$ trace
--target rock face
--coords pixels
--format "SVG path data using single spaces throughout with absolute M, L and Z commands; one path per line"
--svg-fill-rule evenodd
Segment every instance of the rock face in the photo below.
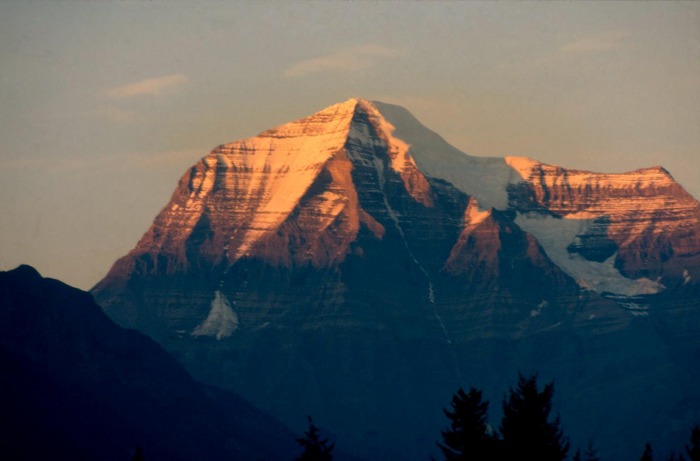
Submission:
M 0 458 L 5 459 L 39 459 L 120 460 L 131 459 L 136 449 L 142 447 L 144 458 L 153 460 L 260 459 L 287 459 L 296 446 L 293 434 L 280 423 L 232 393 L 202 385 L 194 381 L 176 360 L 149 338 L 137 332 L 120 328 L 108 319 L 89 294 L 70 287 L 56 280 L 44 279 L 30 266 L 21 266 L 13 271 L 0 273 L 0 357 L 4 372 L 0 382 L 0 399 L 3 410 L 3 429 L 0 435 Z
M 649 168 L 623 174 L 599 174 L 556 167 L 521 158 L 508 158 L 507 162 L 527 181 L 512 188 L 511 207 L 524 212 L 545 210 L 554 217 L 589 222 L 584 225 L 586 231 L 578 235 L 572 250 L 587 259 L 600 262 L 616 254 L 615 266 L 623 276 L 630 278 L 648 277 L 655 279 L 661 277 L 665 285 L 676 286 L 685 282 L 687 267 L 697 267 L 700 250 L 700 211 L 698 203 L 661 167 Z
M 660 167 L 623 174 L 597 174 L 554 167 L 523 158 L 474 158 L 461 153 L 398 106 L 353 99 L 255 137 L 217 147 L 184 175 L 171 199 L 133 251 L 119 260 L 91 293 L 116 322 L 146 332 L 175 354 L 197 378 L 237 391 L 296 428 L 303 428 L 306 414 L 335 431 L 338 442 L 371 459 L 422 459 L 433 451 L 444 419 L 441 410 L 458 386 L 482 386 L 494 409 L 519 371 L 539 371 L 544 379 L 556 378 L 563 423 L 571 422 L 575 442 L 594 437 L 602 450 L 620 458 L 629 449 L 635 456 L 646 440 L 668 443 L 683 439 L 692 418 L 700 419 L 700 392 L 688 384 L 699 375 L 679 361 L 699 358 L 700 216 L 699 204 Z M 633 402 L 646 392 L 654 395 L 649 404 L 663 416 L 650 418 Z M 618 443 L 622 434 L 639 433 L 639 440 L 627 436 L 630 446 Z M 663 373 L 668 379 L 659 390 L 657 377 Z M 600 430 L 602 419 L 612 422 L 609 430 Z M 678 411 L 683 402 L 692 404 L 688 412 Z M 672 429 L 664 417 L 679 423 Z

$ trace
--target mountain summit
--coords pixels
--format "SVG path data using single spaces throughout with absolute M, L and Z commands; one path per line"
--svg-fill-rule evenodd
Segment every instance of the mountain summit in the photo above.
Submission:
M 388 198 L 388 188 L 397 188 L 418 206 L 433 209 L 441 189 L 455 189 L 451 195 L 462 199 L 461 219 L 472 226 L 470 214 L 485 219 L 494 210 L 516 212 L 519 227 L 533 235 L 560 267 L 584 287 L 626 295 L 653 293 L 700 275 L 692 273 L 700 260 L 700 206 L 661 166 L 620 174 L 600 174 L 546 165 L 524 157 L 489 158 L 469 157 L 423 126 L 402 107 L 351 98 L 313 115 L 264 132 L 258 136 L 217 147 L 184 175 L 171 199 L 132 253 L 117 263 L 106 280 L 129 277 L 131 271 L 172 274 L 197 268 L 227 267 L 242 259 L 257 259 L 276 266 L 330 267 L 343 262 L 362 227 L 372 232 L 379 241 L 386 231 L 380 215 L 389 215 L 389 226 L 400 230 L 401 223 Z M 618 283 L 601 284 L 595 272 Z M 371 204 L 359 199 L 361 194 L 374 194 Z M 143 267 L 123 267 L 137 261 Z M 566 257 L 580 256 L 568 264 Z
M 235 390 L 298 429 L 308 413 L 371 458 L 408 458 L 429 453 L 440 427 L 440 410 L 455 387 L 473 384 L 492 389 L 496 400 L 518 370 L 535 369 L 558 380 L 559 388 L 582 396 L 567 407 L 581 414 L 578 432 L 587 440 L 603 410 L 628 405 L 618 394 L 635 379 L 637 394 L 652 390 L 655 381 L 648 367 L 665 365 L 698 350 L 697 329 L 686 322 L 697 318 L 700 271 L 700 205 L 660 166 L 621 174 L 592 173 L 547 165 L 524 157 L 474 158 L 457 150 L 399 106 L 353 98 L 254 137 L 219 146 L 185 173 L 168 203 L 133 251 L 119 260 L 91 292 L 116 322 L 149 333 L 178 357 L 199 379 Z M 699 402 L 699 394 L 675 383 L 658 396 L 660 411 L 667 413 L 684 398 Z M 618 421 L 622 429 L 675 436 L 669 428 L 628 413 L 631 421 Z M 632 363 L 643 355 L 646 368 L 636 375 L 599 379 L 583 387 L 582 377 L 606 376 L 607 371 Z

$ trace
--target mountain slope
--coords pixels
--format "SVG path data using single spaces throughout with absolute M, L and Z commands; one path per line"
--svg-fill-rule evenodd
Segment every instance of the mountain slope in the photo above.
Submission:
M 659 168 L 611 176 L 551 167 L 523 158 L 474 158 L 461 153 L 398 106 L 353 99 L 255 137 L 217 147 L 184 175 L 171 199 L 134 250 L 116 262 L 108 274 L 91 292 L 113 320 L 150 334 L 177 356 L 198 379 L 235 390 L 298 429 L 307 413 L 337 432 L 339 440 L 371 458 L 416 459 L 429 454 L 441 427 L 441 408 L 458 386 L 479 385 L 497 402 L 518 371 L 535 370 L 558 380 L 560 390 L 576 397 L 564 407 L 577 417 L 576 432 L 585 442 L 606 410 L 616 408 L 632 416 L 602 437 L 601 448 L 623 450 L 614 440 L 624 430 L 672 438 L 677 433 L 640 414 L 631 402 L 653 389 L 661 369 L 675 378 L 658 396 L 659 412 L 692 400 L 693 410 L 679 418 L 685 423 L 697 415 L 698 393 L 680 384 L 692 375 L 678 360 L 697 357 L 698 297 L 698 203 Z M 635 373 L 606 379 L 611 370 L 627 368 Z M 619 395 L 628 386 L 636 390 L 628 396 Z
M 234 394 L 197 384 L 174 359 L 148 338 L 136 332 L 116 327 L 103 313 L 88 294 L 51 279 L 43 279 L 32 267 L 22 266 L 12 271 L 0 273 L 0 355 L 4 371 L 0 380 L 3 427 L 0 444 L 2 459 L 86 459 L 119 460 L 130 459 L 137 447 L 142 447 L 146 459 L 190 460 L 219 458 L 252 459 L 286 459 L 297 450 L 291 433 L 279 423 Z

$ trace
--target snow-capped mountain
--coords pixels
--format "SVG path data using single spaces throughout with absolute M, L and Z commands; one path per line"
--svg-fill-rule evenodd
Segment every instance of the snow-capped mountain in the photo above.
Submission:
M 236 390 L 293 426 L 301 426 L 309 413 L 370 457 L 425 457 L 434 446 L 443 406 L 457 386 L 480 385 L 489 388 L 496 403 L 517 370 L 535 369 L 558 380 L 562 389 L 580 396 L 565 407 L 578 414 L 577 428 L 583 440 L 593 434 L 597 414 L 630 401 L 619 398 L 632 376 L 604 377 L 612 369 L 641 366 L 631 399 L 655 386 L 654 366 L 670 366 L 673 373 L 695 373 L 667 364 L 698 352 L 700 253 L 700 205 L 659 166 L 618 175 L 590 173 L 546 165 L 527 158 L 477 158 L 462 153 L 420 123 L 402 107 L 354 98 L 299 120 L 213 150 L 185 173 L 169 202 L 134 249 L 119 261 L 91 292 L 116 322 L 149 333 L 177 356 L 200 379 Z M 687 398 L 696 406 L 683 418 L 700 417 L 700 393 L 675 380 L 658 395 L 659 411 L 677 419 L 671 408 Z M 658 422 L 630 415 L 620 430 L 633 427 L 669 438 L 676 433 Z M 606 401 L 597 411 L 592 409 L 597 398 Z

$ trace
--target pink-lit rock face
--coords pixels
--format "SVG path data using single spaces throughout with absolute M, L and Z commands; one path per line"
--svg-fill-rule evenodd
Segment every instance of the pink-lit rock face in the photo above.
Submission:
M 512 188 L 510 207 L 522 212 L 536 212 L 546 210 L 563 219 L 586 222 L 575 242 L 571 242 L 570 252 L 593 253 L 598 249 L 599 259 L 615 255 L 615 266 L 625 276 L 631 278 L 647 277 L 653 279 L 663 277 L 671 284 L 683 283 L 684 273 L 690 267 L 697 267 L 700 253 L 700 208 L 698 202 L 691 196 L 661 167 L 648 168 L 620 174 L 605 174 L 574 170 L 543 164 L 529 159 L 509 157 L 505 161 L 521 175 L 524 183 Z
M 314 115 L 265 132 L 256 137 L 217 147 L 184 175 L 169 203 L 156 218 L 153 224 L 131 255 L 147 254 L 163 256 L 168 262 L 165 268 L 156 263 L 150 270 L 167 273 L 188 269 L 193 248 L 198 259 L 203 259 L 210 264 L 233 263 L 242 258 L 256 257 L 274 265 L 311 264 L 315 267 L 324 267 L 342 262 L 362 223 L 380 239 L 385 229 L 359 205 L 352 172 L 360 168 L 391 169 L 400 176 L 409 194 L 424 206 L 432 206 L 431 190 L 427 179 L 418 171 L 405 143 L 391 136 L 392 127 L 370 103 L 353 99 L 330 107 Z M 361 151 L 382 150 L 384 154 L 374 157 L 361 156 Z M 363 114 L 366 119 L 360 123 L 356 114 Z M 383 173 L 377 177 L 384 181 Z
M 270 241 L 286 221 L 297 220 L 290 215 L 303 203 L 305 211 L 313 210 L 313 214 L 305 217 L 305 227 L 298 230 L 304 235 L 319 233 L 348 208 L 352 208 L 352 190 L 345 190 L 342 184 L 353 185 L 346 179 L 350 165 L 343 166 L 342 153 L 356 103 L 348 101 L 298 121 L 267 131 L 256 137 L 220 146 L 198 162 L 181 180 L 170 202 L 159 215 L 135 251 L 143 253 L 161 253 L 179 260 L 175 266 L 187 267 L 187 247 L 194 248 L 198 256 L 215 265 L 223 261 L 233 262 L 252 253 L 255 248 L 278 262 L 290 262 L 290 256 L 284 250 L 278 255 L 266 250 L 265 241 Z
M 436 209 L 438 219 L 461 220 L 463 228 L 449 255 L 438 255 L 450 274 L 473 272 L 475 266 L 492 268 L 500 247 L 493 238 L 485 240 L 484 226 L 474 234 L 477 225 L 487 218 L 491 207 L 518 212 L 517 222 L 539 242 L 560 267 L 583 287 L 596 289 L 595 264 L 609 261 L 622 278 L 648 280 L 644 287 L 623 289 L 624 294 L 653 293 L 697 277 L 700 249 L 700 209 L 698 203 L 660 167 L 619 174 L 591 173 L 542 164 L 527 158 L 484 159 L 465 156 L 425 128 L 401 108 L 353 99 L 248 139 L 217 147 L 185 173 L 170 201 L 127 259 L 117 263 L 109 276 L 127 280 L 131 273 L 171 274 L 229 266 L 242 259 L 257 259 L 272 265 L 286 267 L 310 265 L 320 268 L 340 265 L 353 250 L 360 228 L 367 228 L 380 241 L 388 225 L 379 218 L 386 217 L 393 228 L 400 217 L 385 197 L 399 188 L 423 208 L 435 208 L 435 179 L 445 179 L 472 199 L 459 216 L 447 216 Z M 549 238 L 558 226 L 569 226 L 575 221 L 579 229 L 571 235 L 561 231 L 559 239 Z M 544 212 L 557 219 L 543 226 L 529 218 Z M 365 190 L 373 205 L 362 205 L 357 189 Z M 566 264 L 571 255 L 583 261 Z M 604 283 L 598 291 L 615 289 Z M 410 221 L 410 216 L 401 216 L 399 220 Z

